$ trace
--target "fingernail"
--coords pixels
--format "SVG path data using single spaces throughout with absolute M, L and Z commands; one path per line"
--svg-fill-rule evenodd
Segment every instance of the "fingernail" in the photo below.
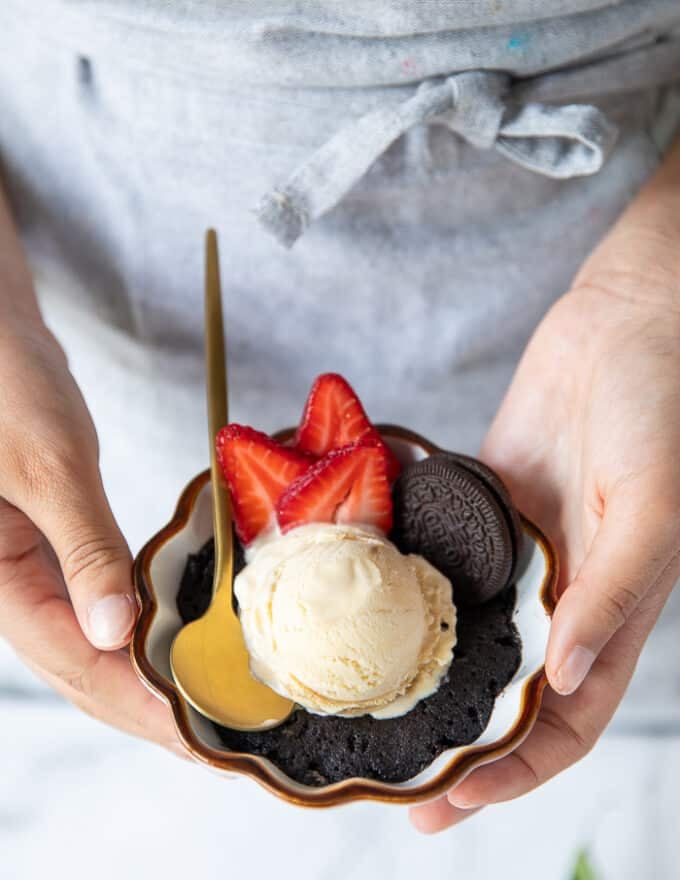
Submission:
M 485 804 L 481 804 L 478 800 L 472 800 L 465 797 L 464 793 L 459 793 L 455 790 L 448 793 L 447 798 L 450 804 L 455 807 L 462 810 L 472 810 L 479 809 Z
M 567 658 L 558 669 L 555 676 L 555 690 L 562 695 L 570 695 L 580 686 L 588 673 L 596 657 L 595 653 L 581 646 L 576 646 L 571 651 Z
M 125 594 L 114 594 L 99 600 L 90 609 L 88 615 L 88 631 L 90 639 L 95 646 L 104 649 L 117 647 L 127 637 L 135 619 L 135 608 L 131 597 Z

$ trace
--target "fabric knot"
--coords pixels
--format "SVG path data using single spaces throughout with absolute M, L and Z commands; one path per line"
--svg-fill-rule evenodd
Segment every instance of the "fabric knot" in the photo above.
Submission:
M 617 138 L 617 129 L 596 107 L 589 105 L 552 106 L 534 103 L 523 105 L 513 100 L 511 79 L 507 74 L 485 71 L 470 71 L 422 82 L 411 97 L 401 103 L 371 111 L 341 130 L 322 146 L 283 183 L 265 196 L 255 210 L 260 221 L 282 244 L 291 247 L 313 221 L 331 210 L 366 173 L 376 160 L 400 137 L 416 125 L 441 124 L 478 149 L 494 148 L 511 161 L 533 172 L 560 179 L 593 174 L 603 166 Z
M 504 97 L 510 88 L 510 77 L 500 73 L 471 71 L 458 74 L 445 79 L 451 94 L 451 108 L 432 118 L 432 123 L 444 125 L 474 146 L 480 149 L 487 149 L 493 146 L 498 136 L 506 108 Z M 429 80 L 420 86 L 429 88 Z

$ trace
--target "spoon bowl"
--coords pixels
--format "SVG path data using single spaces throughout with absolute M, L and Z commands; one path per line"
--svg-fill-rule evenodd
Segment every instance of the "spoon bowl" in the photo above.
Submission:
M 262 730 L 277 726 L 290 714 L 294 707 L 292 702 L 280 696 L 252 676 L 249 669 L 249 657 L 239 621 L 232 608 L 230 585 L 219 587 L 207 612 L 203 617 L 183 627 L 173 642 L 170 660 L 173 677 L 178 688 L 187 701 L 202 714 L 218 724 L 240 730 Z

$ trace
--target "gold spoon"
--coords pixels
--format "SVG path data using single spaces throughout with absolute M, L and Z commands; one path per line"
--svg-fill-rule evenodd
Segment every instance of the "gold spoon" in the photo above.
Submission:
M 171 668 L 176 685 L 187 701 L 203 715 L 222 725 L 242 730 L 262 730 L 276 726 L 285 720 L 295 705 L 254 678 L 249 670 L 249 657 L 239 620 L 233 609 L 233 547 L 231 501 L 217 461 L 215 440 L 218 430 L 228 422 L 225 352 L 216 232 L 209 229 L 206 238 L 205 308 L 207 392 L 215 546 L 215 562 L 212 602 L 203 617 L 183 627 L 174 639 L 171 651 Z

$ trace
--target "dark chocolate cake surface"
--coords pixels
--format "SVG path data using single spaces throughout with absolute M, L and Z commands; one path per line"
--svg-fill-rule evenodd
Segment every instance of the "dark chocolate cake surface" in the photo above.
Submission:
M 483 605 L 458 609 L 457 642 L 448 675 L 435 694 L 421 701 L 407 714 L 396 718 L 380 720 L 367 716 L 348 718 L 315 715 L 299 708 L 286 722 L 273 730 L 256 733 L 241 732 L 215 725 L 221 741 L 231 750 L 265 756 L 295 781 L 309 785 L 321 786 L 353 777 L 361 777 L 390 782 L 402 782 L 417 775 L 445 750 L 474 742 L 485 729 L 498 694 L 512 678 L 520 664 L 521 643 L 512 619 L 516 595 L 513 587 Z M 200 552 L 188 558 L 177 599 L 180 615 L 186 623 L 201 615 L 209 605 L 214 561 L 214 547 L 211 539 Z M 235 575 L 243 564 L 242 554 L 237 554 Z

